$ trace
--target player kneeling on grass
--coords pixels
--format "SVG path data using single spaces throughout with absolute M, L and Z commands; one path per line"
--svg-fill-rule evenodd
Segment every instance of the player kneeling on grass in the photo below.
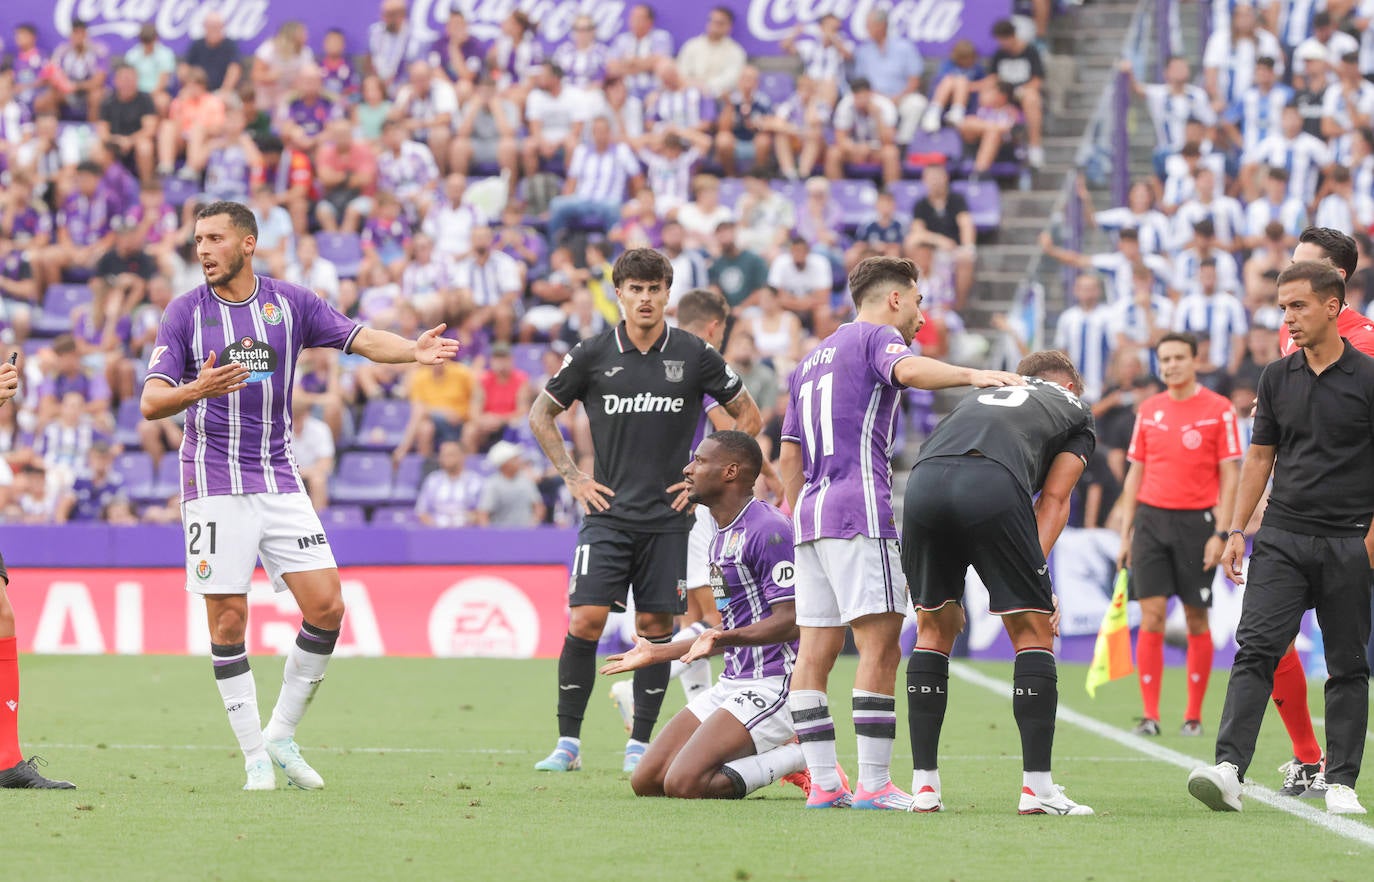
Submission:
M 733 430 L 718 432 L 702 440 L 684 473 L 692 502 L 706 506 L 718 528 L 710 548 L 711 585 L 723 623 L 692 639 L 657 645 L 639 637 L 633 650 L 610 657 L 601 674 L 618 674 L 678 659 L 687 664 L 723 650 L 726 666 L 715 687 L 695 698 L 675 716 L 651 744 L 630 778 L 636 795 L 682 798 L 740 798 L 783 777 L 808 789 L 804 758 L 787 709 L 788 686 L 797 648 L 794 597 L 793 529 L 785 514 L 751 494 L 764 460 L 758 444 L 750 435 Z

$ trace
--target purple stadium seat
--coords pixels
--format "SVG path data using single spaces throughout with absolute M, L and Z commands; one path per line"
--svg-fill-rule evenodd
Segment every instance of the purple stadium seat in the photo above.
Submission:
M 122 478 L 125 486 L 129 488 L 131 493 L 136 489 L 150 487 L 154 481 L 154 470 L 151 457 L 143 451 L 133 451 L 117 455 L 112 470 Z M 168 453 L 163 458 L 175 458 L 175 454 Z
M 392 450 L 400 444 L 410 417 L 410 404 L 407 400 L 389 399 L 376 399 L 367 402 L 352 445 L 355 449 L 368 450 Z
M 959 163 L 963 156 L 964 146 L 961 138 L 956 130 L 949 128 L 944 128 L 934 133 L 919 131 L 908 147 L 904 167 L 908 173 L 917 173 L 927 162 L 913 162 L 912 157 L 942 155 L 946 157 L 946 163 L 950 168 L 951 174 L 955 174 Z
M 336 473 L 333 477 L 330 498 L 338 504 L 374 505 L 386 502 L 390 498 L 392 482 L 392 462 L 389 454 L 378 452 L 363 452 L 355 451 L 342 454 Z
M 965 196 L 974 223 L 980 232 L 989 232 L 998 228 L 1001 218 L 1001 210 L 1000 189 L 995 182 L 986 180 L 976 182 L 958 181 L 952 183 L 951 190 Z
M 121 402 L 116 415 L 114 437 L 114 442 L 128 449 L 138 449 L 140 445 L 140 439 L 137 428 L 142 420 L 138 399 L 130 398 Z
M 548 346 L 544 344 L 532 344 L 527 343 L 512 345 L 512 357 L 514 368 L 523 371 L 532 379 L 539 376 L 542 372 L 542 357 Z
M 177 493 L 180 488 L 180 465 L 179 456 L 175 451 L 164 454 L 160 459 L 154 475 L 155 482 L 154 486 L 158 493 L 160 499 L 165 499 Z
M 877 183 L 881 181 L 883 169 L 881 163 L 848 163 L 844 165 L 845 179 L 858 179 Z
M 320 232 L 316 237 L 319 255 L 335 264 L 341 278 L 355 278 L 360 267 L 362 256 L 360 238 L 357 234 L 337 232 L 333 233 Z
M 775 107 L 790 98 L 796 91 L 796 82 L 792 74 L 782 71 L 764 71 L 759 74 L 759 92 L 767 96 L 771 100 Z
M 740 178 L 727 178 L 721 178 L 718 197 L 721 204 L 734 211 L 744 193 L 744 181 Z
M 872 182 L 867 180 L 836 180 L 831 182 L 831 197 L 841 210 L 841 222 L 847 232 L 851 232 L 861 224 L 866 222 L 874 217 L 878 190 Z
M 407 506 L 386 506 L 375 509 L 371 523 L 375 525 L 402 527 L 412 527 L 419 526 L 420 522 L 413 509 Z
M 45 295 L 42 310 L 34 313 L 32 323 L 33 336 L 50 337 L 70 332 L 72 328 L 71 313 L 78 306 L 90 303 L 93 297 L 91 289 L 86 284 L 54 284 L 49 287 Z
M 365 525 L 366 521 L 362 507 L 354 505 L 345 505 L 343 506 L 330 506 L 319 512 L 322 525 L 327 528 L 338 527 L 361 527 Z
M 805 182 L 798 180 L 777 179 L 770 182 L 771 188 L 790 199 L 795 205 L 800 206 L 805 202 Z
M 391 501 L 395 503 L 413 505 L 417 497 L 422 478 L 425 460 L 421 454 L 409 454 L 402 461 L 396 470 L 391 493 Z
M 911 218 L 914 207 L 925 195 L 925 185 L 919 180 L 900 180 L 887 185 L 887 190 L 893 195 L 895 204 L 895 215 L 900 218 Z
M 203 188 L 199 182 L 176 176 L 167 176 L 162 179 L 161 183 L 165 199 L 168 204 L 176 208 L 180 208 L 188 201 L 202 192 Z

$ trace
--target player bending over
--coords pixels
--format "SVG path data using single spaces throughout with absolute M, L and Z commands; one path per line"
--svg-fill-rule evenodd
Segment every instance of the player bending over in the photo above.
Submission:
M 155 421 L 187 410 L 185 435 L 180 452 L 183 521 L 186 545 L 187 590 L 205 597 L 216 682 L 246 763 L 246 791 L 275 789 L 274 763 L 283 768 L 289 783 L 306 790 L 323 788 L 323 778 L 304 761 L 294 739 L 296 728 L 322 680 L 340 633 L 344 607 L 338 570 L 319 519 L 307 495 L 290 449 L 292 379 L 301 348 L 328 347 L 358 354 L 376 362 L 436 364 L 456 356 L 458 343 L 439 336 L 445 326 L 429 329 L 413 342 L 385 331 L 363 327 L 334 310 L 323 298 L 308 289 L 252 273 L 257 227 L 252 211 L 240 203 L 219 201 L 198 211 L 193 240 L 207 282 L 170 302 L 160 326 L 140 402 L 144 418 Z M 276 591 L 291 591 L 304 620 L 286 659 L 282 689 L 268 726 L 263 731 L 245 641 L 248 613 L 247 595 L 259 556 Z
M 902 561 L 918 617 L 918 640 L 910 658 L 907 675 L 908 713 L 913 755 L 913 811 L 942 811 L 937 749 L 948 700 L 949 654 L 966 621 L 962 605 L 966 570 L 972 565 L 988 588 L 990 612 L 1001 617 L 1016 652 L 1013 673 L 1013 712 L 1020 734 L 1024 762 L 1019 814 L 1090 815 L 1093 809 L 1072 802 L 1052 780 L 1051 761 L 1057 704 L 1057 674 L 1053 646 L 1057 618 L 1046 558 L 1068 520 L 1070 495 L 1096 445 L 1092 412 L 1076 397 L 1083 384 L 1071 361 L 1060 351 L 1030 353 L 1018 366 L 1025 384 L 967 395 L 928 437 L 909 479 L 905 496 Z
M 785 515 L 752 494 L 764 460 L 759 445 L 751 436 L 739 431 L 721 431 L 702 440 L 684 471 L 691 501 L 707 508 L 717 528 L 709 550 L 711 588 L 722 615 L 722 626 L 664 646 L 638 637 L 634 650 L 611 657 L 600 673 L 616 674 L 676 659 L 688 663 L 723 651 L 726 666 L 716 685 L 692 700 L 653 741 L 630 779 L 636 795 L 682 798 L 741 798 L 786 776 L 806 789 L 805 758 L 796 740 L 786 703 L 797 637 L 793 596 L 794 575 L 792 529 Z

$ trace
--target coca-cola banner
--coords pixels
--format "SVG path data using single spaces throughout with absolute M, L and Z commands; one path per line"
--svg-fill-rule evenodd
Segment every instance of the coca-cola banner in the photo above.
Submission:
M 91 35 L 120 51 L 133 43 L 142 24 L 154 22 L 162 39 L 179 51 L 201 34 L 204 15 L 217 11 L 225 18 L 227 33 L 247 54 L 286 21 L 299 20 L 306 24 L 311 45 L 318 50 L 324 31 L 336 27 L 345 31 L 351 53 L 365 52 L 367 27 L 378 19 L 379 3 L 372 0 L 350 0 L 344 3 L 319 3 L 302 0 L 54 0 L 34 5 L 12 0 L 0 3 L 0 33 L 7 48 L 12 48 L 13 26 L 26 21 L 40 28 L 40 46 L 50 50 L 66 36 L 73 18 L 87 21 Z M 709 9 L 719 4 L 732 10 L 736 17 L 734 36 L 751 56 L 781 54 L 776 43 L 800 26 L 812 25 L 827 13 L 841 17 L 844 32 L 856 40 L 866 38 L 865 19 L 873 9 L 886 9 L 893 32 L 915 42 L 923 53 L 939 55 L 960 38 L 970 39 L 984 54 L 992 52 L 991 23 L 1010 14 L 1010 0 L 719 0 L 709 3 L 654 2 L 658 24 L 672 34 L 677 45 L 702 32 Z M 631 3 L 624 0 L 413 0 L 409 23 L 418 41 L 426 45 L 440 37 L 451 8 L 464 12 L 474 37 L 494 41 L 502 21 L 515 9 L 525 10 L 537 25 L 540 40 L 550 48 L 569 39 L 574 18 L 585 13 L 596 21 L 599 40 L 608 43 L 623 30 Z

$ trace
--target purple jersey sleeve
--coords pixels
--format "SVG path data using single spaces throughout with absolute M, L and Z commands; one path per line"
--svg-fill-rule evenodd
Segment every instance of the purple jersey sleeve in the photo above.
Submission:
M 338 311 L 323 298 L 305 289 L 296 288 L 293 292 L 299 314 L 301 345 L 306 348 L 318 347 L 339 349 L 348 352 L 362 326 Z
M 784 517 L 778 516 L 770 519 L 772 529 L 751 532 L 750 542 L 753 547 L 750 551 L 751 566 L 763 590 L 764 599 L 770 606 L 782 602 L 789 602 L 795 600 L 794 538 L 790 522 Z
M 185 298 L 178 298 L 169 305 L 160 323 L 145 379 L 160 379 L 173 386 L 180 385 L 186 375 L 187 359 L 190 350 L 190 330 L 187 326 L 186 302 Z
M 801 443 L 801 429 L 794 394 L 789 391 L 788 403 L 783 418 L 780 434 L 781 441 L 790 441 L 796 443 Z M 795 370 L 793 376 L 789 383 L 789 389 L 795 389 Z
M 877 377 L 883 384 L 895 388 L 904 388 L 895 378 L 894 370 L 897 363 L 906 358 L 916 356 L 896 328 L 889 326 L 879 326 L 867 338 L 865 355 L 866 361 Z

